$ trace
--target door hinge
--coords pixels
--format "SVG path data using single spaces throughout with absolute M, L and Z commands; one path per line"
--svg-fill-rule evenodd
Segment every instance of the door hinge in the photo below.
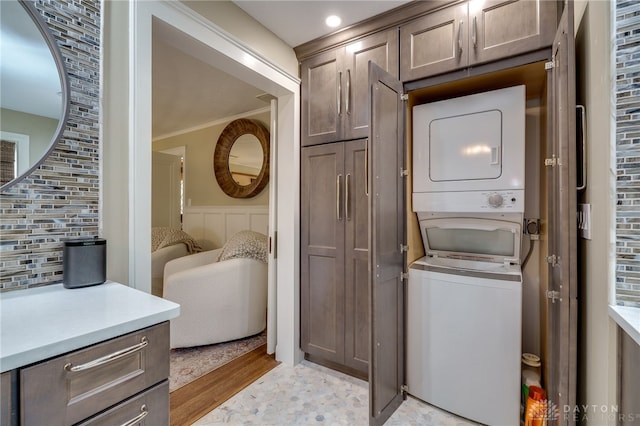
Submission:
M 401 254 L 403 252 L 408 252 L 409 248 L 409 246 L 407 245 L 400 244 L 400 250 Z
M 404 272 L 402 272 L 400 276 L 401 280 L 404 281 L 408 281 L 409 277 L 409 274 Z
M 400 177 L 407 177 L 408 175 L 408 170 L 403 168 L 400 168 Z
M 409 390 L 407 385 L 406 384 L 402 384 L 400 389 L 403 394 L 407 394 Z
M 560 161 L 560 159 L 554 155 L 552 158 L 546 158 L 544 161 L 544 165 L 547 166 L 551 166 L 553 167 L 561 164 Z
M 548 290 L 547 289 L 546 294 L 547 298 L 551 300 L 553 304 L 557 300 L 562 301 L 561 297 L 560 299 L 560 294 L 558 291 Z
M 559 257 L 554 254 L 545 257 L 546 262 L 552 266 L 553 267 L 554 267 L 558 264 L 559 260 Z
M 553 69 L 555 66 L 555 62 L 553 60 L 545 63 L 545 70 Z
M 408 95 L 407 93 L 404 93 L 400 95 L 400 99 L 403 101 L 408 101 L 409 96 Z

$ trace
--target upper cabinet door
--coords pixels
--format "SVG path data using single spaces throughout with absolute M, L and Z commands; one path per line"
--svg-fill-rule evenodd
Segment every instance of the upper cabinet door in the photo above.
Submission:
M 301 65 L 302 95 L 302 145 L 306 146 L 341 140 L 343 136 L 343 121 L 342 116 L 345 112 L 345 106 L 343 102 L 344 83 L 345 79 L 343 69 L 344 49 L 340 48 L 320 54 L 303 61 Z
M 347 45 L 345 49 L 345 97 L 344 101 L 345 113 L 345 125 L 346 139 L 356 139 L 368 137 L 369 113 L 368 70 L 368 62 L 371 61 L 393 76 L 397 78 L 399 70 L 398 39 L 398 29 L 394 28 L 389 30 L 374 34 Z
M 548 68 L 548 120 L 550 129 L 546 156 L 553 164 L 546 167 L 546 178 L 548 197 L 547 217 L 548 254 L 551 261 L 548 266 L 548 295 L 546 307 L 548 313 L 546 327 L 545 381 L 548 394 L 547 399 L 557 407 L 575 407 L 576 400 L 577 346 L 577 258 L 578 248 L 576 216 L 576 124 L 574 31 L 573 2 L 568 0 L 565 5 L 556 37 L 553 43 L 552 66 Z
M 369 256 L 371 323 L 369 378 L 370 424 L 383 424 L 402 402 L 403 396 L 405 348 L 404 335 L 404 285 L 402 277 L 404 266 L 402 247 L 405 243 L 405 180 L 400 172 L 405 166 L 404 123 L 404 104 L 401 99 L 402 85 L 399 81 L 371 62 L 369 77 L 371 100 L 371 123 L 368 144 L 368 174 L 367 185 L 369 197 Z
M 400 26 L 400 80 L 405 82 L 466 67 L 468 63 L 468 43 L 467 4 L 463 3 L 434 12 Z
M 535 0 L 488 0 L 484 1 L 472 0 L 468 3 L 469 13 L 469 65 L 478 64 L 512 56 L 522 53 L 537 50 L 551 45 L 557 24 L 556 15 L 557 2 L 553 1 Z

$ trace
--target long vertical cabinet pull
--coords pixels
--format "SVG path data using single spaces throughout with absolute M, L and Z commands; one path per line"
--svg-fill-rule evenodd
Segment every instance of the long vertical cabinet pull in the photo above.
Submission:
M 342 174 L 338 174 L 336 178 L 336 217 L 338 221 L 342 220 L 340 205 L 341 186 Z
M 459 21 L 458 36 L 458 50 L 460 55 L 460 57 L 463 51 L 463 47 L 462 32 L 463 20 Z
M 349 115 L 350 113 L 350 107 L 351 87 L 351 78 L 350 69 L 347 69 L 346 91 L 345 102 L 345 109 L 347 114 Z
M 338 115 L 342 115 L 342 100 L 341 102 L 342 94 L 342 72 L 338 72 L 337 96 L 337 111 Z
M 345 214 L 346 220 L 351 220 L 350 215 L 350 176 L 352 176 L 348 173 L 345 178 Z
M 477 48 L 477 18 L 475 15 L 473 19 L 472 39 L 473 47 L 474 49 Z
M 587 169 L 586 146 L 586 111 L 584 105 L 576 105 L 576 109 L 577 109 L 581 124 L 581 130 L 580 134 L 581 138 L 582 154 L 582 184 L 576 187 L 576 190 L 580 191 L 585 189 L 587 184 Z
M 368 137 L 365 141 L 365 162 L 364 166 L 365 174 L 365 195 L 369 197 L 369 186 L 368 167 L 369 160 L 368 155 L 368 150 L 369 142 Z

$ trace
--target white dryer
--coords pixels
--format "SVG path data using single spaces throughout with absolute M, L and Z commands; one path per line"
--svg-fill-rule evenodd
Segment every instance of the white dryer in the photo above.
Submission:
M 521 223 L 500 215 L 492 217 L 450 217 L 434 214 L 424 215 L 420 223 L 428 256 L 415 261 L 409 269 L 407 316 L 407 378 L 408 392 L 419 399 L 466 418 L 489 425 L 519 425 L 521 333 L 522 277 L 519 262 Z

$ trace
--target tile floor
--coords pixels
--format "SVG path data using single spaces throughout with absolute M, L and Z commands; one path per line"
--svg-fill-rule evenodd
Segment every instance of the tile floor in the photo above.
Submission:
M 295 367 L 280 365 L 195 423 L 200 426 L 222 424 L 251 425 L 368 425 L 368 385 L 365 381 L 348 376 L 307 361 L 303 361 Z M 474 423 L 436 408 L 410 397 L 400 407 L 385 424 L 389 425 L 466 426 Z

